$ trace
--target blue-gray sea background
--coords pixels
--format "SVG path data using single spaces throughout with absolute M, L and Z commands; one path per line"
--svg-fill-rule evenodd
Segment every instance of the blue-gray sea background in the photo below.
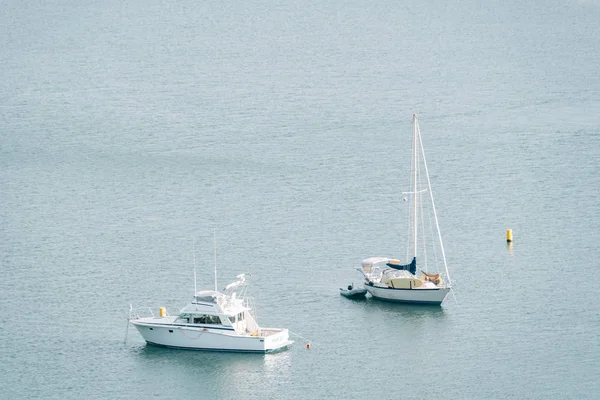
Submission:
M 600 399 L 600 288 L 598 280 L 600 245 L 600 1 L 363 1 L 144 1 L 4 0 L 0 4 L 0 399 L 235 399 L 363 399 Z M 402 191 L 406 189 L 412 113 L 418 113 L 455 292 L 441 308 L 350 301 L 338 295 L 338 287 L 361 282 L 356 268 L 366 256 L 399 256 L 404 240 Z M 216 232 L 219 287 L 241 272 L 251 273 L 250 288 L 262 326 L 287 327 L 298 336 L 292 349 L 272 356 L 181 351 L 146 346 L 133 327 L 124 343 L 129 305 L 179 308 L 192 298 L 194 248 L 200 288 L 213 286 L 213 228 Z M 514 246 L 506 247 L 505 229 L 513 229 Z

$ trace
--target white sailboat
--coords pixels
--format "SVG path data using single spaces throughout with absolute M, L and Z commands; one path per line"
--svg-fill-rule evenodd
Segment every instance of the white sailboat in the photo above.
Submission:
M 364 285 L 366 290 L 375 298 L 388 301 L 440 305 L 451 290 L 450 277 L 447 264 L 434 201 L 419 127 L 416 114 L 413 114 L 413 143 L 411 177 L 411 191 L 403 193 L 410 206 L 409 226 L 406 262 L 402 262 L 398 259 L 385 257 L 371 257 L 362 261 L 360 270 L 365 278 Z M 430 238 L 425 231 L 427 224 L 432 228 Z M 441 264 L 443 268 L 434 269 L 432 264 Z M 429 207 L 425 207 L 425 203 L 429 203 Z

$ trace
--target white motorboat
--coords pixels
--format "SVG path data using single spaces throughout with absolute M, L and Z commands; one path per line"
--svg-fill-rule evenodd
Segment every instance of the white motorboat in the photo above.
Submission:
M 397 259 L 382 257 L 373 257 L 363 260 L 361 270 L 365 280 L 365 289 L 375 298 L 389 301 L 440 305 L 451 290 L 450 279 L 429 176 L 416 113 L 413 117 L 413 143 L 411 177 L 412 191 L 403 193 L 405 201 L 409 201 L 409 229 L 406 262 L 402 263 Z M 426 227 L 431 227 L 433 232 L 425 232 Z M 419 257 L 420 264 L 417 268 L 417 257 Z M 434 225 L 437 235 L 433 231 Z
M 147 343 L 165 347 L 200 350 L 267 353 L 285 349 L 293 343 L 289 338 L 288 329 L 280 328 L 262 328 L 258 324 L 250 306 L 250 298 L 244 297 L 243 293 L 246 286 L 244 274 L 240 274 L 235 282 L 228 285 L 222 293 L 215 290 L 205 290 L 196 292 L 192 301 L 175 316 L 169 316 L 164 307 L 160 308 L 159 316 L 150 315 L 142 318 L 137 310 L 131 309 L 129 321 L 134 325 Z

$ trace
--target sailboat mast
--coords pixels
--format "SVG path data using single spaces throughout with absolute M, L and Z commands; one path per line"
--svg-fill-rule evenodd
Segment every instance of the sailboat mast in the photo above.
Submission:
M 413 229 L 414 251 L 414 255 L 415 259 L 417 255 L 417 195 L 417 164 L 418 166 L 417 155 L 418 155 L 417 150 L 418 138 L 417 115 L 413 113 L 413 187 L 412 189 L 414 198 L 413 201 Z

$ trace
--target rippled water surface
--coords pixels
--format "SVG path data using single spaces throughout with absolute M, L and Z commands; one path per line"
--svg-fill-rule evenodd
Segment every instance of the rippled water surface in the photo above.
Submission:
M 600 246 L 600 83 L 598 79 L 600 2 L 594 0 L 534 2 L 383 2 L 249 1 L 245 2 L 9 0 L 0 5 L 0 250 L 2 278 L 0 282 L 0 399 L 239 398 L 306 399 L 336 398 L 594 399 L 600 391 L 599 287 L 594 280 Z M 133 327 L 126 333 L 128 305 L 178 308 L 192 298 L 194 247 L 200 287 L 213 285 L 212 228 L 216 229 L 219 286 L 229 283 L 240 272 L 249 273 L 260 325 L 290 328 L 297 341 L 289 351 L 265 356 L 179 351 L 146 346 Z M 337 288 L 361 280 L 356 268 L 364 257 L 403 255 L 405 206 L 399 194 L 406 189 L 412 113 L 418 113 L 455 292 L 440 309 L 344 299 Z M 516 242 L 507 249 L 504 233 L 512 228 Z

